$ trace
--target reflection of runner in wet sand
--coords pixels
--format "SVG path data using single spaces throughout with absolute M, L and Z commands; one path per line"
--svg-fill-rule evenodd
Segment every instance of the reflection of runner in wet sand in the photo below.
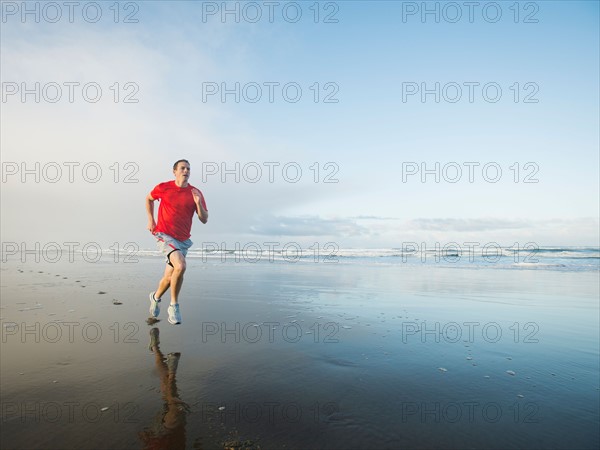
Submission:
M 155 354 L 155 363 L 161 382 L 161 391 L 164 402 L 163 411 L 157 414 L 153 425 L 138 434 L 144 445 L 144 449 L 163 449 L 176 450 L 185 448 L 186 438 L 185 434 L 186 414 L 189 409 L 188 405 L 179 398 L 176 383 L 176 374 L 180 353 L 168 353 L 166 360 L 159 348 L 159 328 L 151 328 L 150 333 L 150 350 Z

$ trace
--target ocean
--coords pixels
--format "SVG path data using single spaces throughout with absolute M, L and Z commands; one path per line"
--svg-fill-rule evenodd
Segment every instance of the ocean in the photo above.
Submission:
M 205 243 L 199 247 L 193 247 L 188 253 L 188 257 L 201 259 L 205 261 L 234 262 L 282 262 L 292 264 L 302 262 L 306 263 L 343 264 L 433 265 L 444 267 L 506 269 L 523 269 L 573 271 L 600 271 L 600 247 L 540 247 L 533 243 L 502 248 L 499 244 L 487 243 L 484 247 L 477 243 L 434 245 L 428 246 L 424 243 L 410 243 L 397 248 L 366 249 L 360 248 L 340 248 L 334 242 L 319 246 L 316 242 L 313 246 L 303 247 L 295 243 L 288 243 L 284 247 L 257 243 L 235 244 L 229 249 L 225 244 Z M 134 252 L 140 256 L 156 256 L 161 254 L 151 248 Z

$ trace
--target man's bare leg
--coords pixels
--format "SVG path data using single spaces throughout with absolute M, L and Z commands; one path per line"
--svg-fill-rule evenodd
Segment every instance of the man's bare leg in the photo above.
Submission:
M 171 284 L 171 277 L 174 270 L 171 266 L 167 264 L 165 270 L 164 274 L 159 282 L 158 287 L 156 291 L 154 296 L 156 299 L 160 299 L 164 293 L 168 290 Z
M 178 304 L 178 299 L 179 293 L 181 289 L 183 281 L 183 276 L 186 269 L 186 263 L 185 258 L 180 251 L 176 251 L 171 253 L 170 257 L 170 261 L 173 266 L 172 274 L 170 278 L 171 298 L 171 304 Z

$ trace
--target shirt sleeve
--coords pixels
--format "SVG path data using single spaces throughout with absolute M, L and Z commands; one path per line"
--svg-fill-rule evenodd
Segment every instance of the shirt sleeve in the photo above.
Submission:
M 156 200 L 161 198 L 164 192 L 160 184 L 154 187 L 150 194 L 152 198 Z

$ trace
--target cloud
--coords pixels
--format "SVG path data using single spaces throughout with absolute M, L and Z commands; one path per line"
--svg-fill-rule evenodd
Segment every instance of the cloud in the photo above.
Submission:
M 509 246 L 517 242 L 521 245 L 532 241 L 540 245 L 598 245 L 599 238 L 598 233 L 599 222 L 597 218 L 591 218 L 531 220 L 519 218 L 509 219 L 488 217 L 484 218 L 420 218 L 403 221 L 398 219 L 375 216 L 359 216 L 326 218 L 314 215 L 309 216 L 273 215 L 266 214 L 254 219 L 240 235 L 248 238 L 252 236 L 290 237 L 310 241 L 335 240 L 341 247 L 364 248 L 381 248 L 398 246 L 403 242 L 497 242 Z
M 357 224 L 355 220 L 351 218 L 342 218 L 328 219 L 315 216 L 304 216 L 300 217 L 267 215 L 257 218 L 254 224 L 250 225 L 250 233 L 259 235 L 309 237 L 310 236 L 327 236 L 348 237 L 367 236 L 371 233 L 369 228 Z
M 380 221 L 395 220 L 400 220 L 399 218 L 391 217 L 385 217 L 370 215 L 361 215 L 357 216 L 349 217 L 349 219 L 364 220 L 376 220 Z
M 505 230 L 526 229 L 532 226 L 531 221 L 494 218 L 471 218 L 467 219 L 445 218 L 419 218 L 417 219 L 409 220 L 406 224 L 408 228 L 414 229 L 440 231 L 453 231 L 462 232 L 485 231 Z

